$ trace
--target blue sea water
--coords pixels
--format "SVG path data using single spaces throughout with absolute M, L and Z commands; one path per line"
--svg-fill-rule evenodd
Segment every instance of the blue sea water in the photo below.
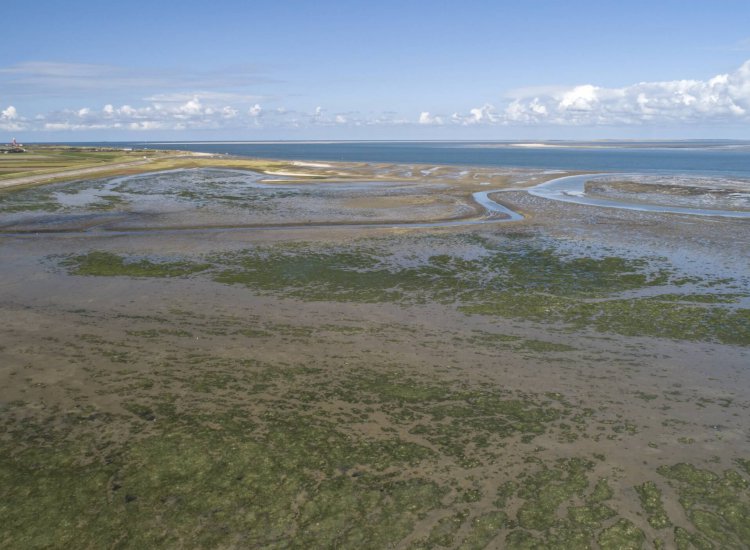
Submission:
M 127 147 L 183 150 L 286 160 L 437 164 L 468 166 L 488 166 L 607 172 L 615 171 L 682 173 L 750 178 L 750 141 L 676 141 L 672 142 L 546 142 L 544 147 L 519 146 L 506 142 L 232 142 L 134 142 L 78 143 L 70 145 L 102 145 Z

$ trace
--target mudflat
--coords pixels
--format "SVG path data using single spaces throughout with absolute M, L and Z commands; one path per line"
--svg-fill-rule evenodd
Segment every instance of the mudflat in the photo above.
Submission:
M 208 158 L 158 171 L 26 188 L 0 194 L 0 379 L 3 389 L 0 483 L 3 547 L 524 548 L 744 548 L 750 540 L 748 408 L 750 404 L 750 224 L 748 220 L 600 208 L 546 200 L 523 190 L 556 176 L 541 171 L 344 163 L 268 163 L 251 172 L 246 160 Z M 471 194 L 489 190 L 496 201 L 525 216 L 520 222 L 489 216 Z M 645 201 L 650 190 L 641 182 L 597 190 Z

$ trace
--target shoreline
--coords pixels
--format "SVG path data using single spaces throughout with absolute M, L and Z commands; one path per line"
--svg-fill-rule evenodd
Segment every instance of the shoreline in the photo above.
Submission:
M 108 229 L 100 223 L 82 228 L 35 228 L 27 230 L 3 232 L 4 235 L 38 233 L 52 234 L 89 233 L 96 229 L 119 234 L 154 232 L 230 230 L 269 230 L 347 227 L 359 229 L 374 229 L 388 227 L 395 229 L 412 229 L 469 226 L 496 223 L 518 222 L 525 219 L 525 215 L 494 200 L 490 197 L 509 191 L 518 191 L 549 200 L 603 208 L 711 217 L 750 218 L 750 212 L 717 210 L 674 206 L 645 204 L 588 197 L 583 187 L 588 178 L 600 178 L 611 173 L 573 174 L 564 172 L 557 177 L 525 187 L 511 186 L 479 191 L 465 191 L 473 204 L 473 211 L 436 218 L 417 220 L 402 218 L 372 222 L 365 220 L 334 220 L 309 222 L 199 224 L 176 227 L 131 227 L 125 230 Z M 121 162 L 49 173 L 21 176 L 0 182 L 0 189 L 10 190 L 73 180 L 88 181 L 113 175 L 122 170 L 124 180 L 146 174 L 159 174 L 177 170 L 249 170 L 275 179 L 262 180 L 271 188 L 291 182 L 290 190 L 332 185 L 364 174 L 353 174 L 352 166 L 360 171 L 365 167 L 371 169 L 370 179 L 378 178 L 377 165 L 361 163 L 332 163 L 247 159 L 204 153 L 178 151 L 158 159 L 144 159 L 125 163 Z M 423 182 L 430 179 L 440 167 L 418 170 L 419 166 L 395 164 L 404 172 L 404 181 Z M 398 182 L 399 178 L 392 175 L 382 182 Z M 276 176 L 293 176 L 292 180 L 281 180 Z M 491 182 L 479 181 L 478 186 L 488 186 Z M 190 166 L 179 167 L 186 160 Z M 471 173 L 463 170 L 460 174 Z

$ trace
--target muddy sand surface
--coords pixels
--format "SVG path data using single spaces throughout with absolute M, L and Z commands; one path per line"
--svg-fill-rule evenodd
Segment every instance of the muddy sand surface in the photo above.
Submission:
M 48 186 L 4 196 L 0 204 L 0 319 L 2 530 L 3 547 L 440 548 L 746 548 L 750 540 L 750 449 L 748 411 L 750 404 L 750 222 L 738 220 L 614 210 L 549 201 L 517 190 L 491 196 L 527 216 L 520 222 L 496 221 L 468 227 L 394 228 L 388 224 L 404 221 L 438 221 L 482 216 L 470 195 L 492 177 L 496 188 L 524 187 L 551 177 L 530 171 L 469 172 L 465 169 L 370 165 L 338 167 L 343 181 L 277 182 L 267 176 L 219 170 L 187 171 Z M 281 223 L 303 225 L 262 232 L 248 226 Z M 383 226 L 359 228 L 350 224 L 374 220 Z

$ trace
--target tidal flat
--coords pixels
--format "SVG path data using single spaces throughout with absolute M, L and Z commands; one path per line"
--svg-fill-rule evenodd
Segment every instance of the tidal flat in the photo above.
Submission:
M 746 548 L 750 542 L 750 281 L 748 220 L 616 210 L 549 201 L 523 191 L 554 176 L 543 171 L 330 163 L 324 169 L 279 163 L 265 173 L 211 168 L 148 173 L 6 191 L 0 196 L 1 311 L 0 545 L 9 548 L 529 548 Z M 492 197 L 525 216 L 519 223 L 486 216 L 471 193 L 504 188 Z

